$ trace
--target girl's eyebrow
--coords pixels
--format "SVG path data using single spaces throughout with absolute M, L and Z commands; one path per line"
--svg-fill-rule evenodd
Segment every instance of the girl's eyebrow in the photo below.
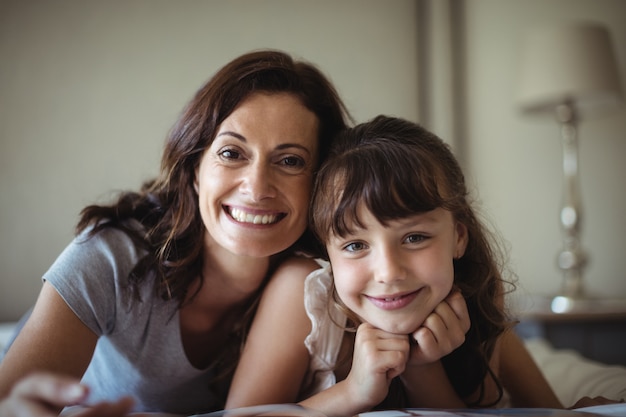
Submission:
M 398 221 L 401 223 L 412 224 L 416 222 L 420 224 L 429 224 L 438 223 L 442 220 L 435 215 L 429 212 L 419 213 Z

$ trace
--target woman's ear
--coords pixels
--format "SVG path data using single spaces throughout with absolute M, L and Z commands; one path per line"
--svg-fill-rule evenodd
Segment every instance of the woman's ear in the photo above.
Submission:
M 464 254 L 467 247 L 468 241 L 469 240 L 468 231 L 466 225 L 457 221 L 455 229 L 456 241 L 456 245 L 454 253 L 454 259 L 460 259 Z

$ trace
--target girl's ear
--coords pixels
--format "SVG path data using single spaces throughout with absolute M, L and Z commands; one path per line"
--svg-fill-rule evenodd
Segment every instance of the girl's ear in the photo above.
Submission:
M 466 225 L 457 221 L 455 230 L 456 238 L 456 245 L 454 253 L 454 258 L 457 259 L 461 258 L 464 254 L 469 240 L 468 231 Z

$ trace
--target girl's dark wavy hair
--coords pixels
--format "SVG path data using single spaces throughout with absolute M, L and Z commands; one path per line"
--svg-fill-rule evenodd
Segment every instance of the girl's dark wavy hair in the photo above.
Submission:
M 455 220 L 465 225 L 468 232 L 468 243 L 464 256 L 454 261 L 454 283 L 461 291 L 467 303 L 471 324 L 464 344 L 441 360 L 450 380 L 459 396 L 466 399 L 477 391 L 480 396 L 470 405 L 486 407 L 484 379 L 489 375 L 495 380 L 501 398 L 503 391 L 502 386 L 488 364 L 497 340 L 509 323 L 501 302 L 504 289 L 496 247 L 489 239 L 488 231 L 478 219 L 468 200 L 468 193 L 461 168 L 447 144 L 423 127 L 402 119 L 380 116 L 342 132 L 335 141 L 329 157 L 317 175 L 313 190 L 312 205 L 310 212 L 312 228 L 322 242 L 327 242 L 330 235 L 345 236 L 354 227 L 362 227 L 357 211 L 362 203 L 383 225 L 393 220 L 441 208 L 451 212 Z M 336 305 L 346 312 L 353 323 L 359 323 L 358 318 L 344 307 L 335 292 L 333 296 Z M 394 384 L 387 399 L 402 398 L 403 393 L 394 392 Z M 384 407 L 402 407 L 407 405 L 391 401 Z M 402 384 L 395 384 L 396 391 Z M 328 259 L 327 252 L 321 255 Z
M 200 277 L 202 286 L 204 279 L 201 273 L 203 260 L 202 253 L 205 229 L 199 213 L 198 196 L 194 188 L 194 177 L 204 151 L 210 146 L 220 125 L 242 101 L 254 93 L 290 93 L 299 98 L 305 107 L 314 113 L 319 121 L 318 137 L 319 145 L 318 162 L 323 161 L 327 155 L 332 138 L 352 119 L 333 85 L 320 70 L 308 62 L 295 60 L 288 54 L 275 50 L 259 50 L 242 55 L 222 67 L 195 95 L 183 111 L 166 138 L 159 176 L 144 183 L 138 192 L 125 192 L 111 205 L 91 205 L 83 209 L 76 230 L 77 234 L 92 224 L 91 235 L 107 227 L 122 229 L 148 253 L 132 270 L 129 283 L 135 288 L 152 272 L 156 273 L 157 293 L 164 299 L 175 299 L 182 305 L 191 282 Z M 269 275 L 281 257 L 298 250 L 307 250 L 317 243 L 308 229 L 297 242 L 284 252 L 273 257 Z M 138 221 L 143 226 L 137 229 L 130 220 Z

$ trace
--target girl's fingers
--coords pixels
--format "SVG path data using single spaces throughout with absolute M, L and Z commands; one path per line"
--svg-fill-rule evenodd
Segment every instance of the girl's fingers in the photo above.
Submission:
M 471 324 L 468 311 L 466 302 L 459 290 L 453 290 L 444 300 L 454 314 L 459 323 L 460 327 L 465 334 L 469 329 Z
M 408 337 L 403 335 L 399 335 L 393 334 L 377 329 L 366 323 L 359 326 L 357 333 L 355 344 L 355 359 L 381 372 L 386 372 L 393 377 L 399 375 L 404 369 L 410 349 Z

